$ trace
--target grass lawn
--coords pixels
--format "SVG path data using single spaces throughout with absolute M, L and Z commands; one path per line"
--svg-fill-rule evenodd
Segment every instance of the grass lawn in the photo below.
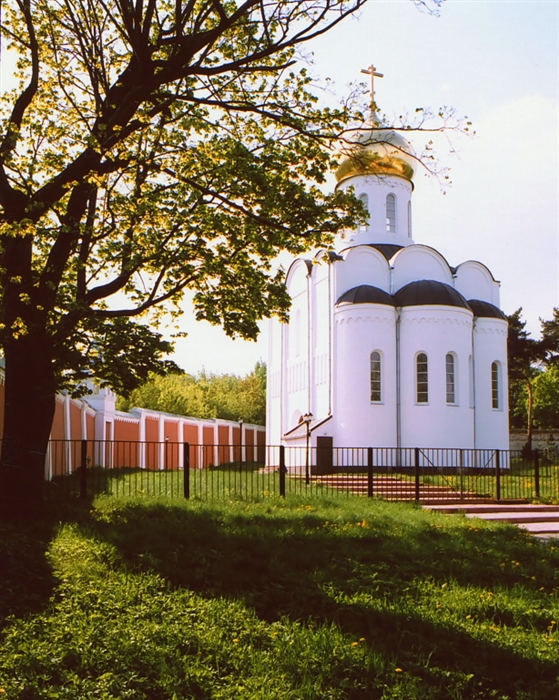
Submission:
M 113 700 L 254 699 L 362 699 L 469 698 L 557 700 L 559 693 L 559 542 L 540 543 L 516 528 L 426 512 L 411 506 L 353 497 L 326 499 L 293 496 L 284 500 L 210 502 L 99 497 L 88 507 L 74 506 L 33 526 L 0 525 L 0 697 L 8 700 L 89 699 Z

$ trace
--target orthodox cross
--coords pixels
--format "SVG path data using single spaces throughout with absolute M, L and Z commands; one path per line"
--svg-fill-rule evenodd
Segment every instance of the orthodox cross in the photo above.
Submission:
M 374 79 L 376 77 L 383 77 L 382 73 L 377 72 L 375 67 L 372 63 L 367 69 L 361 69 L 361 73 L 370 75 L 370 97 L 371 105 L 375 104 Z

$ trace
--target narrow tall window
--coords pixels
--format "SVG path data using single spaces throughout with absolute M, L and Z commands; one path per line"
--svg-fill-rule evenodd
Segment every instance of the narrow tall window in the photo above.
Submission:
M 449 404 L 456 404 L 455 378 L 455 358 L 453 354 L 449 353 L 446 356 L 446 402 Z
M 362 203 L 369 214 L 368 201 L 368 195 L 365 193 L 361 193 L 363 194 L 359 195 L 359 199 Z M 366 231 L 367 229 L 367 223 L 364 223 L 359 226 L 359 230 L 362 231 Z
M 370 360 L 370 390 L 371 402 L 379 402 L 382 400 L 381 385 L 381 357 L 379 352 L 375 351 L 371 353 Z
M 491 382 L 492 404 L 492 409 L 500 409 L 500 377 L 499 366 L 497 362 L 493 362 L 491 365 Z
M 416 360 L 416 399 L 417 403 L 428 403 L 428 361 L 426 353 L 418 353 Z
M 412 233 L 412 212 L 411 201 L 408 201 L 408 237 L 410 237 L 411 239 Z
M 388 194 L 386 198 L 386 228 L 387 232 L 396 232 L 396 198 L 394 194 Z

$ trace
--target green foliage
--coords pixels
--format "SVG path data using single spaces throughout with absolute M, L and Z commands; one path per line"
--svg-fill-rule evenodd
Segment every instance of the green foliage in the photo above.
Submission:
M 0 687 L 11 700 L 48 700 L 56 698 L 119 700 L 188 698 L 329 700 L 448 699 L 547 700 L 558 696 L 559 547 L 540 543 L 513 527 L 424 512 L 414 507 L 357 499 L 337 500 L 296 498 L 258 503 L 184 504 L 98 500 L 92 510 L 72 514 L 72 523 L 57 528 L 47 552 L 53 574 L 52 595 L 41 611 L 31 608 L 5 620 L 0 647 Z M 1 538 L 32 539 L 32 532 L 17 533 L 4 527 Z M 29 583 L 27 572 L 21 572 L 20 587 L 24 592 Z
M 553 318 L 547 321 L 540 319 L 542 327 L 542 338 L 541 342 L 544 355 L 544 361 L 546 365 L 555 367 L 559 366 L 559 308 L 553 308 Z
M 146 378 L 146 369 L 166 371 L 162 358 L 171 346 L 157 334 L 158 310 L 178 315 L 185 288 L 193 291 L 196 317 L 221 325 L 229 335 L 255 338 L 260 318 L 286 314 L 289 303 L 281 271 L 272 270 L 272 262 L 282 249 L 296 254 L 319 244 L 328 244 L 339 229 L 354 225 L 363 218 L 363 208 L 349 192 L 324 193 L 325 176 L 334 164 L 332 144 L 348 124 L 362 115 L 353 108 L 319 108 L 307 70 L 294 68 L 296 47 L 358 9 L 364 0 L 323 2 L 321 8 L 290 0 L 263 8 L 257 3 L 172 4 L 166 1 L 82 3 L 76 0 L 28 4 L 8 0 L 2 4 L 1 32 L 4 45 L 18 56 L 14 87 L 0 96 L 0 336 L 10 373 L 10 350 L 27 337 L 51 355 L 59 387 L 93 374 L 128 391 Z M 131 351 L 103 361 L 93 347 L 110 356 L 114 347 L 127 344 Z
M 529 337 L 530 334 L 525 330 L 526 322 L 521 319 L 522 309 L 521 307 L 512 314 L 507 317 L 509 325 L 508 332 L 508 371 L 510 380 L 528 381 L 532 379 L 535 373 L 534 364 L 538 362 L 542 356 L 542 350 L 539 342 Z
M 230 374 L 218 375 L 202 371 L 197 376 L 173 374 L 165 376 L 152 376 L 145 384 L 134 390 L 126 400 L 119 400 L 118 407 L 121 411 L 139 407 L 199 418 L 217 418 L 261 425 L 265 425 L 266 415 L 266 364 L 258 362 L 251 373 L 243 377 Z
M 547 429 L 559 429 L 559 365 L 554 364 L 538 374 L 534 380 L 533 384 L 534 388 L 534 422 L 537 427 Z
M 512 427 L 521 427 L 529 423 L 544 429 L 559 429 L 559 310 L 555 307 L 552 320 L 546 321 L 541 318 L 542 336 L 539 341 L 529 338 L 529 333 L 524 330 L 526 322 L 521 320 L 521 308 L 508 317 L 509 323 L 508 353 L 509 371 L 509 399 L 511 423 Z

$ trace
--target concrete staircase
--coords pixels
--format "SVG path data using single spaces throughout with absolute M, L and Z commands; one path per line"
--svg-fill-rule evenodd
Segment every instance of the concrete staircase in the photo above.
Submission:
M 372 484 L 373 488 L 373 496 L 393 501 L 414 501 L 416 497 L 415 484 L 414 479 L 403 479 L 387 475 L 373 476 Z M 313 483 L 319 484 L 324 487 L 359 495 L 366 495 L 368 491 L 368 479 L 366 475 L 356 474 L 336 474 L 312 477 Z M 420 502 L 436 503 L 452 501 L 458 501 L 461 495 L 446 485 L 432 485 L 420 483 Z M 463 493 L 463 498 L 479 499 L 479 495 L 471 493 Z
M 464 503 L 442 504 L 426 504 L 425 508 L 447 513 L 462 513 L 469 518 L 478 517 L 487 520 L 506 522 L 516 525 L 525 529 L 535 536 L 542 539 L 559 538 L 559 506 L 551 505 L 510 503 L 500 502 L 498 503 Z

